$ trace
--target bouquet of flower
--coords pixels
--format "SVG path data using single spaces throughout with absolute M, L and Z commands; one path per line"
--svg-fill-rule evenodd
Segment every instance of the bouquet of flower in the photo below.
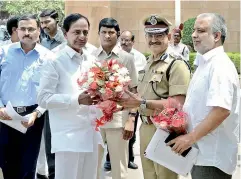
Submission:
M 100 62 L 99 61 L 93 64 L 89 71 L 81 75 L 77 82 L 80 88 L 85 89 L 90 95 L 95 96 L 99 96 L 101 100 L 97 107 L 101 109 L 103 114 L 101 118 L 96 120 L 96 130 L 99 127 L 112 120 L 113 113 L 118 111 L 117 104 L 114 100 L 121 98 L 124 94 L 124 90 L 127 89 L 131 79 L 130 79 L 128 70 L 122 64 L 118 63 L 115 59 L 108 60 L 110 61 L 104 60 Z
M 176 100 L 172 98 L 168 98 L 163 110 L 162 111 L 158 110 L 155 111 L 153 116 L 152 119 L 153 122 L 157 127 L 169 132 L 170 133 L 175 133 L 178 135 L 182 134 L 186 134 L 187 120 L 187 114 L 182 110 L 182 106 Z

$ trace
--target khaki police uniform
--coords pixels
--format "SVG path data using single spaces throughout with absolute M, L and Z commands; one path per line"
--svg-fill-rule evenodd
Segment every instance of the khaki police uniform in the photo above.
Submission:
M 128 141 L 123 139 L 123 128 L 129 116 L 127 111 L 122 111 L 113 114 L 113 120 L 107 123 L 100 129 L 103 141 L 107 143 L 110 157 L 112 179 L 127 179 L 128 161 Z M 136 87 L 138 82 L 136 69 L 134 63 L 134 57 L 118 47 L 119 46 L 115 46 L 110 54 L 106 54 L 106 52 L 100 47 L 92 53 L 99 60 L 103 60 L 114 59 L 118 60 L 118 62 L 122 64 L 128 69 L 131 80 L 129 87 L 131 88 Z M 104 153 L 103 147 L 99 147 L 99 154 L 98 175 L 98 179 L 99 179 L 100 175 L 100 170 Z
M 186 95 L 187 90 L 190 79 L 190 72 L 187 66 L 184 61 L 178 59 L 170 52 L 167 50 L 162 54 L 160 54 L 158 58 L 154 59 L 152 55 L 148 58 L 147 64 L 144 70 L 139 72 L 138 87 L 137 91 L 139 95 L 145 99 L 150 100 L 161 100 L 162 98 L 166 98 L 170 96 L 181 95 Z M 141 109 L 140 107 L 139 111 L 142 120 L 142 124 L 140 128 L 140 148 L 144 179 L 177 179 L 177 174 L 166 168 L 144 157 L 144 153 L 156 130 L 156 128 L 151 121 L 150 118 L 154 111 L 149 109 Z M 152 20 L 154 25 L 155 19 L 159 23 L 165 23 L 168 27 L 170 24 L 167 20 L 156 15 L 153 21 L 153 16 L 148 17 L 145 21 Z M 166 72 L 169 66 L 174 59 L 177 59 L 173 64 L 169 73 L 169 78 L 168 80 Z

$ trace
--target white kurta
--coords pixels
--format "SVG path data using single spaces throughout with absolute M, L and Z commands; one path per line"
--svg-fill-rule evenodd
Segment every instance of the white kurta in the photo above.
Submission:
M 234 65 L 225 52 L 222 46 L 214 49 L 199 57 L 199 65 L 191 80 L 184 105 L 184 109 L 188 114 L 190 118 L 189 131 L 191 131 L 197 127 L 208 115 L 214 106 L 222 107 L 230 111 L 230 115 L 214 130 L 207 135 L 200 139 L 197 143 L 199 150 L 199 152 L 196 165 L 207 166 L 214 166 L 228 174 L 232 174 L 235 170 L 237 162 L 237 158 L 239 131 L 239 124 L 240 88 L 238 75 Z
M 93 152 L 94 145 L 97 145 L 93 142 L 101 143 L 101 137 L 100 133 L 94 130 L 95 125 L 93 123 L 96 118 L 95 114 L 96 110 L 93 106 L 78 105 L 78 97 L 81 92 L 77 84 L 77 80 L 83 72 L 87 72 L 91 64 L 95 61 L 95 57 L 87 53 L 79 54 L 67 45 L 59 52 L 59 53 L 56 59 L 48 62 L 43 69 L 39 88 L 38 101 L 39 105 L 49 110 L 50 125 L 52 137 L 52 147 L 51 152 L 55 153 L 56 152 L 66 151 L 73 152 Z M 94 138 L 98 138 L 95 141 Z

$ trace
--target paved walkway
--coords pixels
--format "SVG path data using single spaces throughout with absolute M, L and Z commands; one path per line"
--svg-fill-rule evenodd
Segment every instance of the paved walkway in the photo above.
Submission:
M 128 174 L 128 179 L 144 179 L 143 176 L 141 163 L 139 146 L 139 131 L 138 129 L 137 131 L 137 140 L 134 146 L 135 159 L 135 163 L 138 164 L 139 168 L 138 170 L 133 170 L 129 169 Z M 102 175 L 100 179 L 112 179 L 111 174 L 111 172 L 108 172 L 102 171 Z M 241 175 L 240 172 L 241 174 L 240 166 L 238 166 L 236 171 L 233 177 L 233 179 L 240 179 Z M 189 177 L 179 177 L 179 179 L 191 179 L 191 176 L 187 176 Z M 4 179 L 3 178 L 0 170 L 0 179 Z M 139 119 L 138 128 L 139 129 L 140 123 L 141 123 Z

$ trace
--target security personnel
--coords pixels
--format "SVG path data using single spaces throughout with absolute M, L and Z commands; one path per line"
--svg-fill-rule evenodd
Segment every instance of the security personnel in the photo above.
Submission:
M 176 28 L 174 30 L 173 28 L 172 35 L 173 41 L 170 45 L 176 53 L 180 55 L 185 61 L 189 62 L 189 50 L 187 46 L 181 42 L 182 37 L 181 30 L 182 29 Z
M 172 97 L 182 104 L 184 103 L 185 97 L 190 79 L 190 71 L 183 59 L 179 59 L 168 50 L 168 39 L 169 27 L 171 24 L 168 20 L 158 15 L 151 15 L 144 20 L 144 23 L 147 43 L 152 53 L 149 57 L 145 69 L 139 72 L 139 81 L 137 91 L 138 95 L 128 92 L 129 96 L 119 101 L 119 104 L 125 107 L 139 107 L 139 111 L 142 122 L 140 129 L 140 149 L 142 165 L 143 169 L 144 179 L 176 179 L 178 178 L 177 174 L 166 168 L 144 157 L 144 153 L 156 130 L 156 128 L 149 117 L 152 116 L 155 109 L 163 109 L 164 103 L 166 102 L 166 98 Z
M 144 23 L 147 43 L 152 53 L 148 60 L 147 64 L 144 70 L 139 74 L 139 78 L 138 93 L 143 99 L 140 106 L 140 110 L 139 110 L 142 122 L 143 122 L 140 128 L 140 143 L 141 157 L 143 169 L 144 177 L 146 179 L 177 179 L 177 174 L 166 168 L 144 157 L 144 153 L 150 141 L 156 130 L 156 128 L 150 119 L 151 114 L 152 115 L 155 108 L 155 101 L 148 101 L 151 100 L 160 100 L 160 103 L 164 99 L 168 97 L 173 97 L 177 99 L 181 103 L 185 102 L 184 101 L 190 79 L 190 72 L 186 64 L 182 60 L 178 59 L 173 55 L 166 51 L 168 47 L 168 38 L 169 28 L 171 24 L 168 20 L 158 15 L 151 15 L 144 20 Z

